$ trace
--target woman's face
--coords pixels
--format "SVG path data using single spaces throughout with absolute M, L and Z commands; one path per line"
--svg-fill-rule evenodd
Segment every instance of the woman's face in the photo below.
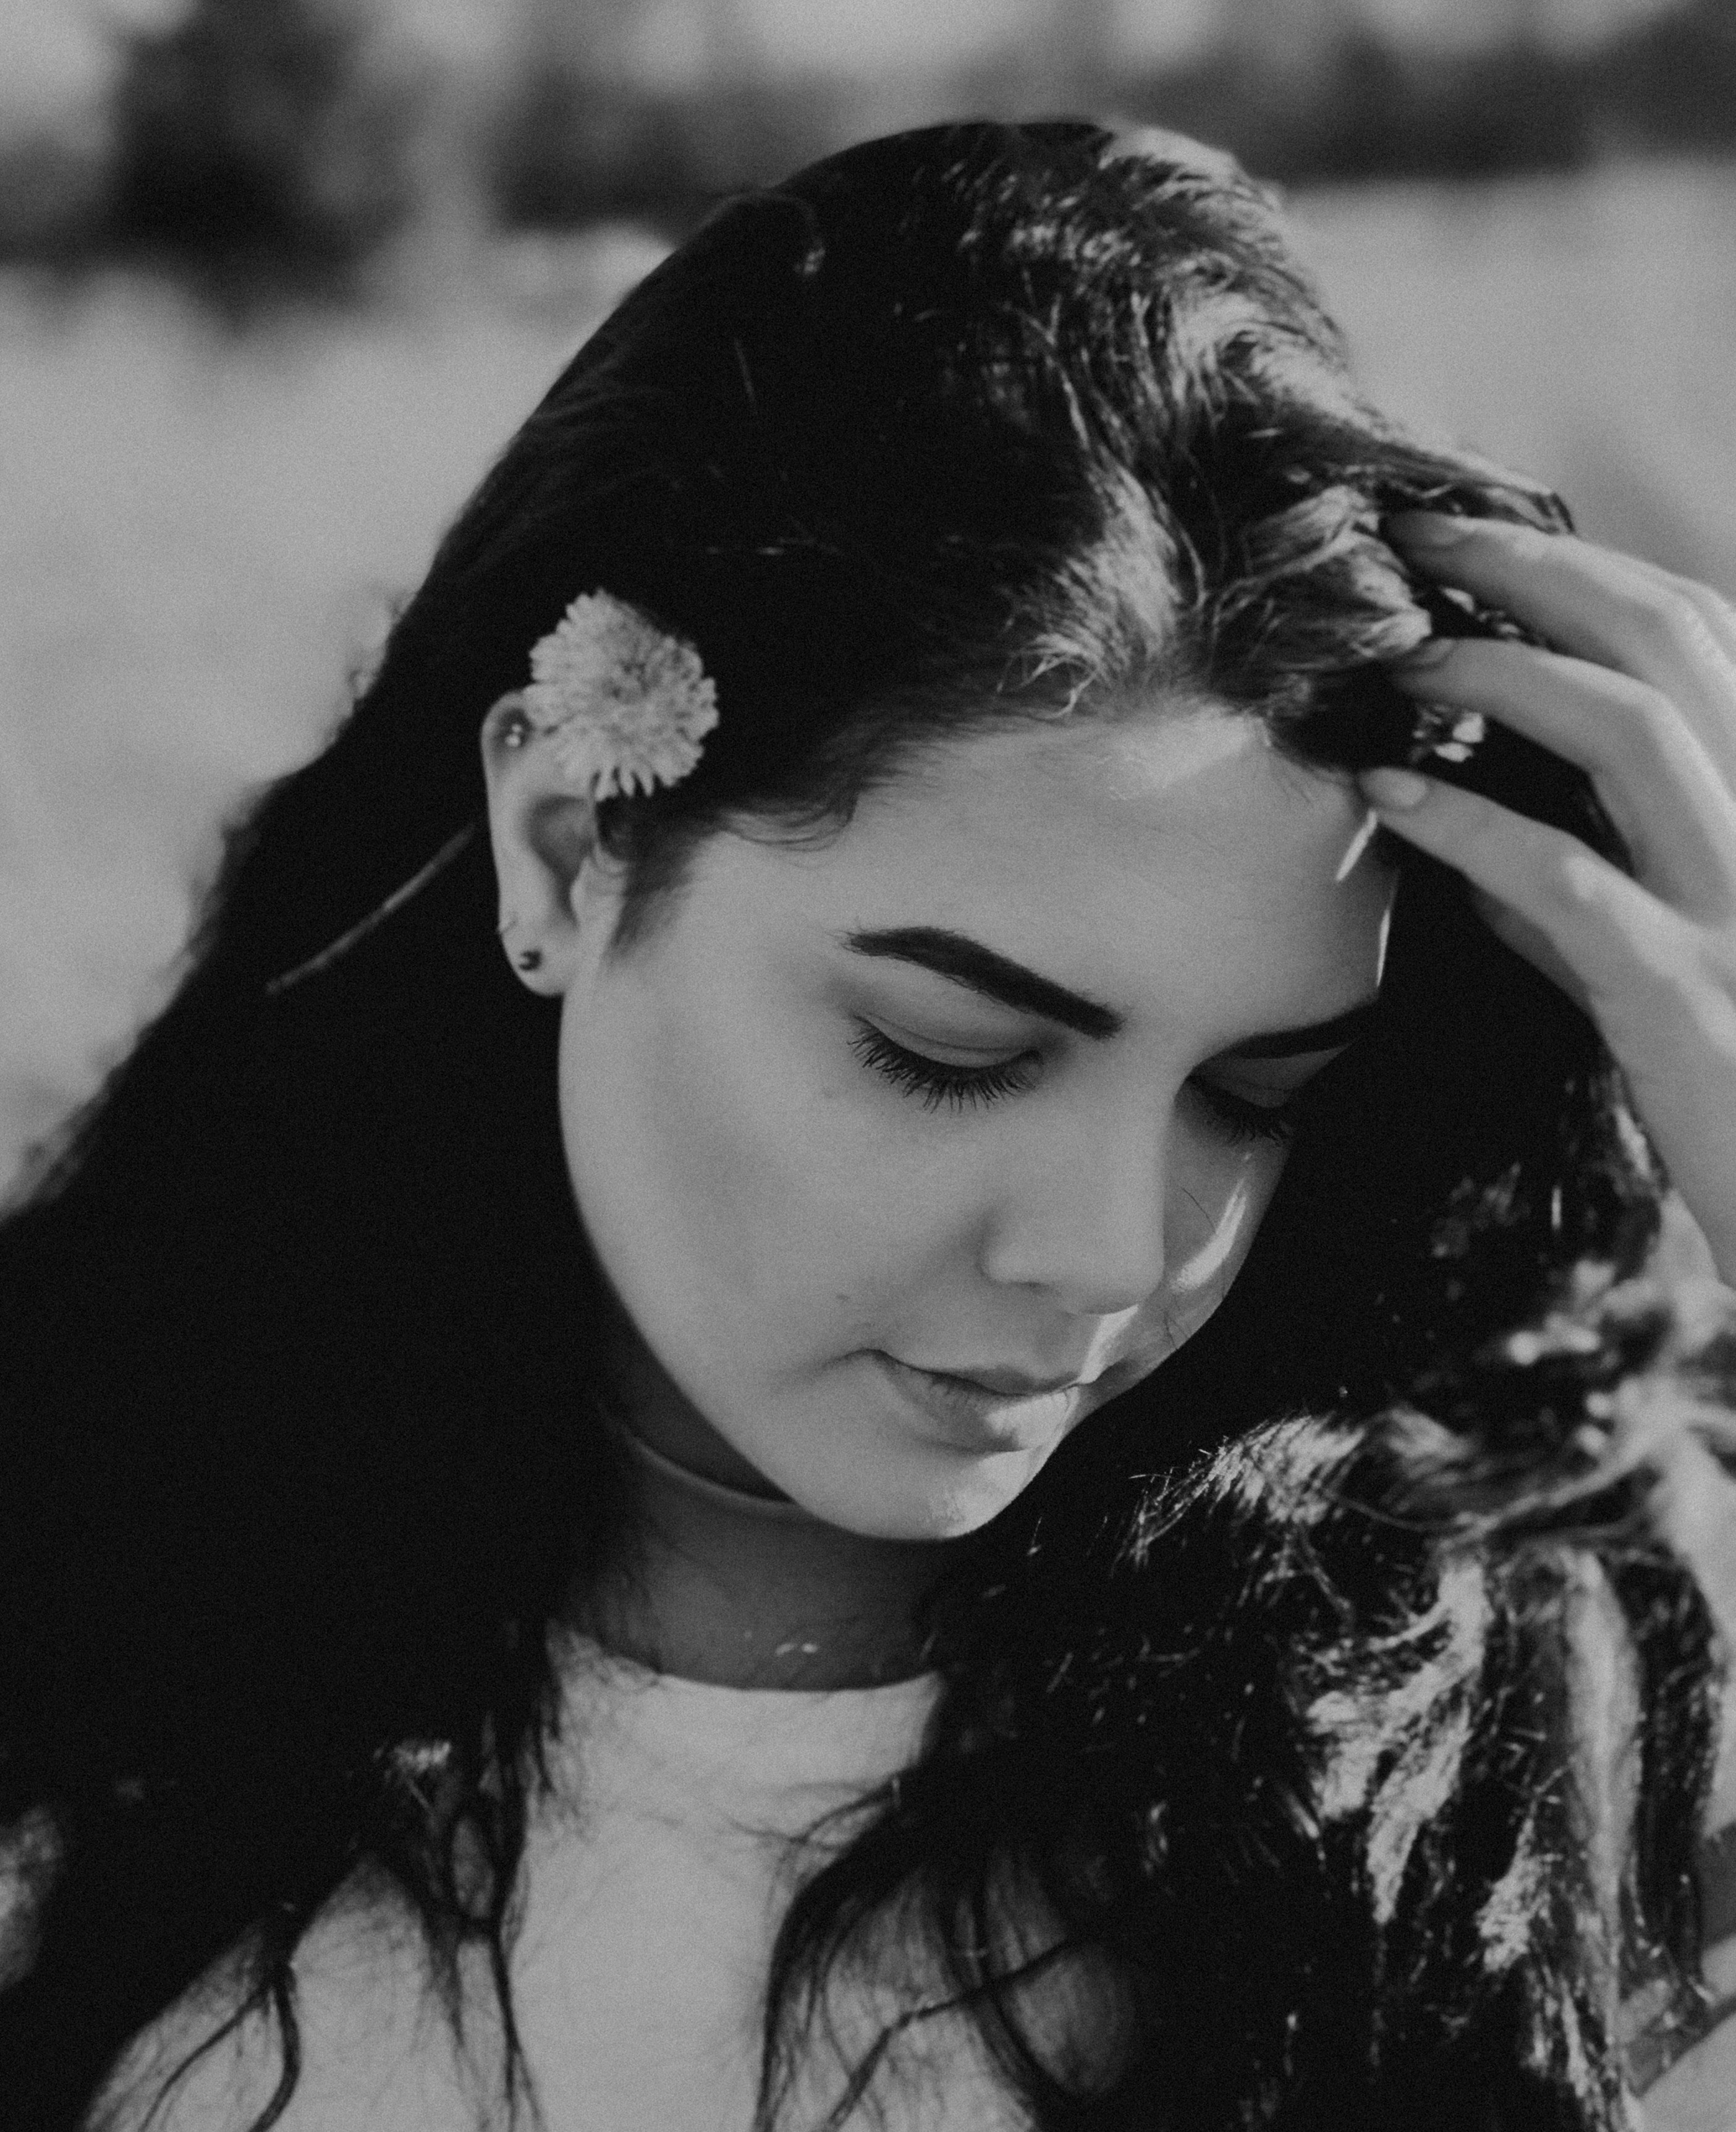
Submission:
M 1378 985 L 1393 876 L 1369 856 L 1336 878 L 1364 812 L 1344 785 L 1277 757 L 1255 723 L 1208 708 L 1009 730 L 954 744 L 862 806 L 849 828 L 819 849 L 721 834 L 703 846 L 668 921 L 620 959 L 604 959 L 616 893 L 608 872 L 587 863 L 569 896 L 578 927 L 561 1024 L 560 1105 L 573 1184 L 594 1248 L 639 1337 L 636 1427 L 672 1457 L 722 1480 L 780 1491 L 822 1519 L 866 1534 L 940 1539 L 983 1524 L 1024 1488 L 1065 1435 L 1187 1340 L 1218 1304 L 1247 1252 L 1283 1166 L 1285 1106 L 1349 1040 Z

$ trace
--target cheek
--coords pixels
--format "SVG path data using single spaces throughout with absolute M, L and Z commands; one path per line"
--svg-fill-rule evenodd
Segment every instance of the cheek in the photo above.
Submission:
M 1168 1236 L 1166 1289 L 1173 1298 L 1214 1308 L 1245 1259 L 1281 1178 L 1287 1151 L 1282 1143 L 1257 1142 L 1235 1146 L 1192 1138 L 1182 1150 L 1170 1179 L 1166 1227 Z
M 605 1025 L 574 1026 L 563 1051 L 563 1095 L 568 1157 L 579 1204 L 606 1265 L 643 1326 L 654 1315 L 690 1326 L 751 1328 L 761 1352 L 793 1352 L 826 1340 L 840 1317 L 870 1313 L 894 1272 L 911 1263 L 913 1217 L 921 1197 L 889 1173 L 885 1134 L 873 1131 L 838 1065 L 800 1039 L 776 1052 L 724 1013 L 650 1010 Z
M 800 1221 L 789 1196 L 792 1180 L 788 1135 L 779 1133 L 771 1076 L 743 1074 L 727 1046 L 694 1025 L 647 1012 L 606 1017 L 594 1013 L 566 1031 L 562 1067 L 563 1116 L 569 1164 L 581 1211 L 619 1284 L 626 1275 L 639 1294 L 672 1290 L 729 1313 L 748 1307 L 763 1280 L 762 1256 L 778 1232 L 774 1210 Z

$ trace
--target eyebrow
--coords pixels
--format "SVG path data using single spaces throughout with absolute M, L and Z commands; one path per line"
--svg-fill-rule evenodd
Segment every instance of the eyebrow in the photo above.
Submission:
M 1317 1023 L 1254 1036 L 1230 1048 L 1222 1056 L 1237 1059 L 1278 1059 L 1344 1047 L 1362 1034 L 1377 1017 L 1379 999 L 1371 998 L 1336 1016 Z
M 838 936 L 843 947 L 853 953 L 909 963 L 934 972 L 1018 1011 L 1037 1015 L 1101 1043 L 1119 1034 L 1126 1025 L 1123 1016 L 1000 954 L 968 936 L 942 927 L 901 927 L 851 931 Z M 1225 1057 L 1270 1059 L 1293 1056 L 1343 1046 L 1364 1030 L 1376 1014 L 1378 1001 L 1372 999 L 1321 1022 L 1254 1036 L 1225 1051 Z

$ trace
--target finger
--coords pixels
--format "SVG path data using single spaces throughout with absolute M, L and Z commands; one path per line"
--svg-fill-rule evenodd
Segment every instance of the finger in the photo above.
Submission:
M 1736 1280 L 1736 928 L 1708 925 L 1681 914 L 1575 838 L 1474 794 L 1406 771 L 1366 771 L 1360 783 L 1383 826 L 1455 868 L 1514 922 L 1502 935 L 1524 953 L 1525 928 L 1534 929 L 1575 978 L 1573 987 L 1622 1071 L 1652 1144 L 1702 1232 L 1721 1279 Z
M 1584 982 L 1538 928 L 1481 889 L 1474 889 L 1472 900 L 1479 917 L 1494 935 L 1551 981 L 1588 1016 L 1592 1013 L 1591 1001 Z
M 1716 588 L 1580 537 L 1507 521 L 1428 513 L 1400 513 L 1386 521 L 1386 531 L 1412 563 L 1462 585 L 1565 648 L 1614 664 L 1633 636 L 1666 635 L 1673 624 L 1681 623 L 1691 641 L 1703 629 L 1725 660 L 1736 637 L 1736 610 Z
M 1700 602 L 1632 559 L 1571 536 L 1500 521 L 1402 514 L 1388 528 L 1411 563 L 1528 626 L 1559 651 L 1618 670 L 1660 690 L 1678 704 L 1726 775 L 1736 780 L 1736 667 Z
M 1717 641 L 1724 655 L 1736 666 L 1736 604 L 1714 587 L 1671 572 L 1642 558 L 1628 557 L 1629 561 L 1662 586 L 1681 595 L 1696 607 Z
M 1559 980 L 1562 965 L 1571 975 L 1574 996 L 1597 1018 L 1619 1055 L 1619 1029 L 1643 1018 L 1650 998 L 1664 995 L 1669 973 L 1681 958 L 1677 937 L 1690 923 L 1575 838 L 1479 796 L 1412 772 L 1382 769 L 1364 773 L 1361 788 L 1384 826 L 1458 871 L 1518 924 L 1499 929 L 1523 954 L 1528 934 L 1542 938 L 1557 968 L 1528 956 Z
M 1495 639 L 1434 640 L 1427 660 L 1398 664 L 1389 670 L 1396 686 L 1406 695 L 1495 719 L 1585 771 L 1633 857 L 1638 879 L 1666 900 L 1717 923 L 1736 917 L 1736 797 L 1703 743 L 1674 704 L 1655 689 L 1605 666 Z

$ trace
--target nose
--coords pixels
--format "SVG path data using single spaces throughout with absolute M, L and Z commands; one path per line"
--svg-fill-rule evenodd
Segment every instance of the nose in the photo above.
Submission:
M 1041 1289 L 1069 1315 L 1102 1317 L 1133 1309 L 1147 1302 L 1163 1282 L 1166 1268 L 1165 1223 L 1168 1116 L 1143 1107 L 1139 1118 L 1071 1136 L 1042 1169 L 1007 1183 L 986 1228 L 978 1261 L 985 1277 L 999 1284 Z

